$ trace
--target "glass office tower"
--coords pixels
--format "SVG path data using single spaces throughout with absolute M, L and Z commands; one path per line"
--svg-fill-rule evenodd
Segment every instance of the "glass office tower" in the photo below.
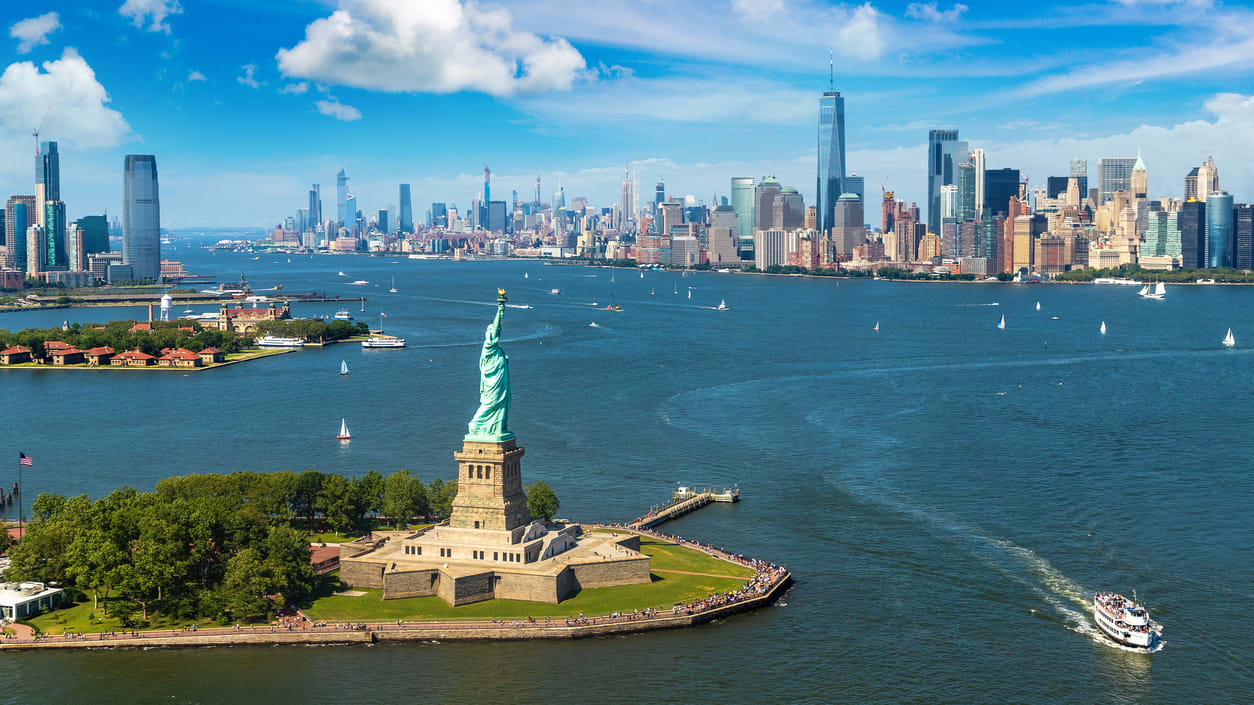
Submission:
M 844 100 L 838 91 L 828 90 L 820 97 L 818 132 L 818 169 L 816 199 L 819 229 L 823 233 L 829 233 L 835 225 L 835 206 L 837 201 L 846 190 L 844 186 L 845 170 L 845 111 Z
M 126 155 L 124 173 L 123 229 L 123 264 L 131 266 L 134 280 L 160 281 L 160 218 L 158 176 L 154 155 Z
M 1209 195 L 1206 204 L 1206 231 L 1208 267 L 1233 267 L 1233 195 L 1222 191 Z

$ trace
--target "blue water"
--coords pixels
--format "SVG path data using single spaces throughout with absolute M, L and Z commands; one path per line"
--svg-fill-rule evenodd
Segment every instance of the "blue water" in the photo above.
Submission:
M 7 406 L 3 446 L 35 456 L 26 491 L 102 494 L 124 483 L 148 489 L 161 477 L 185 472 L 318 469 L 346 473 L 409 468 L 425 479 L 453 477 L 453 453 L 477 404 L 477 354 L 498 285 L 523 309 L 507 309 L 504 339 L 514 387 L 510 425 L 526 448 L 524 481 L 547 480 L 570 518 L 628 519 L 668 495 L 675 482 L 740 484 L 744 503 L 708 508 L 667 526 L 671 530 L 789 565 L 799 581 L 782 606 L 694 630 L 572 643 L 11 654 L 7 695 L 15 702 L 173 702 L 540 702 L 635 701 L 643 697 L 683 702 L 1012 702 L 1071 703 L 1236 702 L 1254 686 L 1244 607 L 1254 590 L 1250 412 L 1254 394 L 1254 289 L 1170 286 L 1167 301 L 1145 301 L 1125 287 L 899 283 L 737 275 L 617 272 L 525 262 L 459 263 L 364 257 L 252 257 L 190 249 L 177 252 L 189 269 L 285 290 L 368 296 L 363 319 L 409 339 L 405 351 L 329 346 L 193 374 L 125 374 L 0 370 Z M 1121 651 L 1096 635 L 1086 603 L 1094 590 L 1135 590 L 1165 627 L 1165 649 L 1151 656 Z M 4 329 L 146 316 L 146 309 L 75 309 L 0 315 Z M 333 314 L 337 304 L 294 304 L 295 315 Z M 354 435 L 348 446 L 333 440 L 342 416 Z M 1218 345 L 1229 326 L 1237 336 L 1236 350 Z M 599 311 L 614 295 L 623 312 Z

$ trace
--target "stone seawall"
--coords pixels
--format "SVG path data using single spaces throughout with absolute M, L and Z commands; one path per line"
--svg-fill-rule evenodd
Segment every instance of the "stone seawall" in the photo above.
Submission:
M 184 648 L 251 645 L 339 645 L 423 641 L 455 641 L 576 639 L 695 626 L 740 613 L 765 607 L 776 601 L 791 584 L 791 574 L 785 574 L 769 591 L 758 597 L 693 614 L 665 615 L 642 619 L 600 617 L 581 625 L 566 625 L 565 620 L 516 626 L 509 622 L 413 623 L 399 625 L 392 623 L 365 625 L 364 629 L 352 630 L 329 627 L 294 630 L 262 631 L 267 628 L 223 631 L 215 634 L 188 632 L 165 636 L 146 631 L 143 637 L 117 637 L 101 641 L 88 634 L 83 639 L 24 642 L 0 641 L 0 652 L 19 650 L 79 648 L 96 649 L 125 648 Z

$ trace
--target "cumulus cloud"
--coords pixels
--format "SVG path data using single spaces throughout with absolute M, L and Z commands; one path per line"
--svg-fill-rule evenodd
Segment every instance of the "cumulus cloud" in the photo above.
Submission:
M 43 132 L 52 138 L 81 148 L 114 146 L 130 133 L 130 126 L 119 112 L 106 106 L 110 100 L 105 89 L 97 80 L 93 70 L 73 49 L 66 49 L 60 59 L 42 63 L 42 69 L 31 62 L 18 62 L 9 65 L 0 76 L 0 138 L 5 140 L 4 151 L 8 153 L 6 137 L 15 139 L 26 136 L 33 127 L 42 125 Z M 18 160 L 17 154 L 9 154 L 13 160 Z
M 457 0 L 340 0 L 339 10 L 306 26 L 306 37 L 292 48 L 278 50 L 278 66 L 285 76 L 380 91 L 446 93 L 472 90 L 500 96 L 568 89 L 585 74 L 586 61 L 564 38 L 546 38 L 514 28 L 510 11 Z
M 195 70 L 191 70 L 186 80 L 189 82 L 203 82 L 207 80 L 205 76 L 200 72 Z
M 182 6 L 175 0 L 126 0 L 118 11 L 120 15 L 130 18 L 135 27 L 143 27 L 148 22 L 147 31 L 170 33 L 171 29 L 165 19 L 182 12 Z
M 884 53 L 885 41 L 881 25 L 882 15 L 868 2 L 855 9 L 848 22 L 842 26 L 838 34 L 839 41 L 838 45 L 844 54 L 862 60 L 872 60 L 878 58 Z
M 950 10 L 940 10 L 935 0 L 924 3 L 911 3 L 906 10 L 906 16 L 913 18 L 931 22 L 950 22 L 958 20 L 969 8 L 965 4 L 955 3 Z
M 315 106 L 318 112 L 324 115 L 331 116 L 338 120 L 349 122 L 361 119 L 363 114 L 357 109 L 351 106 L 339 103 L 337 100 L 319 100 L 315 102 Z
M 255 74 L 258 67 L 254 64 L 247 64 L 240 67 L 245 71 L 244 76 L 236 76 L 237 83 L 256 89 L 263 84 L 255 79 Z
M 50 12 L 40 16 L 21 20 L 10 27 L 10 36 L 20 41 L 16 51 L 20 54 L 28 53 L 33 47 L 49 44 L 48 35 L 57 30 L 62 28 L 57 12 Z
M 279 93 L 284 94 L 299 95 L 308 91 L 309 85 L 307 81 L 302 81 L 295 83 L 287 84 L 280 89 Z

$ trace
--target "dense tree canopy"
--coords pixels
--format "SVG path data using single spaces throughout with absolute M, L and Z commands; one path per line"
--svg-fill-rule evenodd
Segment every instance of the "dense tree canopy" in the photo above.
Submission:
M 227 332 L 202 329 L 198 323 L 184 320 L 152 323 L 153 331 L 130 331 L 137 321 L 112 321 L 105 324 L 70 324 L 68 331 L 60 328 L 38 329 L 26 329 L 14 332 L 0 329 L 0 349 L 15 345 L 23 345 L 32 349 L 36 356 L 44 356 L 44 343 L 48 341 L 64 342 L 82 350 L 98 347 L 109 346 L 120 352 L 137 348 L 148 354 L 156 355 L 164 348 L 185 348 L 196 352 L 211 347 L 216 347 L 225 352 L 238 352 L 243 346 L 251 344 L 251 339 L 242 339 Z
M 327 322 L 309 319 L 291 319 L 289 320 L 263 321 L 258 324 L 255 331 L 258 336 L 267 334 L 285 337 L 295 337 L 310 341 L 339 340 L 353 336 L 369 334 L 368 324 L 361 322 L 335 321 Z

